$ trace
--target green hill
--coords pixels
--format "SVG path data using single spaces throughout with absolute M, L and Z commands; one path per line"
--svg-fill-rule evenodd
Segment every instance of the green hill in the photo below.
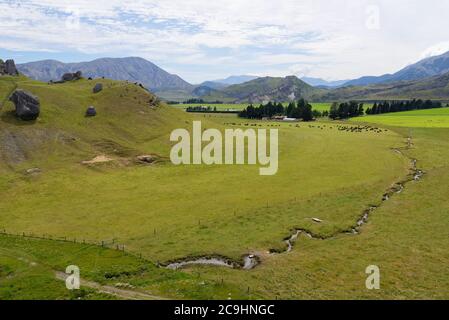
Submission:
M 164 105 L 152 94 L 138 86 L 125 82 L 109 80 L 82 80 L 51 85 L 21 77 L 0 77 L 0 156 L 1 162 L 0 167 L 21 170 L 33 167 L 40 168 L 65 165 L 69 163 L 79 164 L 81 161 L 88 160 L 98 155 L 106 155 L 123 163 L 139 155 L 148 154 L 168 155 L 169 146 L 166 137 L 174 128 L 185 126 L 185 114 Z M 41 104 L 41 113 L 39 118 L 32 122 L 24 122 L 15 117 L 13 103 L 8 101 L 9 94 L 16 88 L 23 89 L 39 97 Z M 98 112 L 96 117 L 85 117 L 87 106 L 94 106 Z M 96 83 L 103 83 L 104 90 L 94 95 L 92 89 Z
M 316 95 L 320 94 L 324 91 L 313 87 L 294 76 L 290 76 L 285 78 L 275 77 L 264 77 L 240 84 L 230 86 L 219 92 L 215 92 L 208 96 L 202 97 L 206 101 L 212 101 L 216 100 L 231 101 L 237 103 L 260 103 L 264 101 L 274 100 L 277 101 L 288 101 L 303 98 L 309 99 Z

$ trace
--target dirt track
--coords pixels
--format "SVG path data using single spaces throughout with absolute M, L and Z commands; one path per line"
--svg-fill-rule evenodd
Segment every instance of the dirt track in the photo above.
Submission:
M 120 298 L 128 300 L 167 300 L 166 298 L 132 290 L 120 289 L 113 286 L 104 285 L 91 281 L 80 279 L 80 284 L 82 286 L 97 290 L 99 292 L 108 294 L 113 295 Z M 68 274 L 61 272 L 55 272 L 56 279 L 63 281 L 67 280 Z

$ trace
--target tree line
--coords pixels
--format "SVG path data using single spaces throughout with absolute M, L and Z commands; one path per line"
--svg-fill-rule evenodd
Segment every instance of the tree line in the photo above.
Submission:
M 364 115 L 364 105 L 363 103 L 359 103 L 355 101 L 349 101 L 351 102 L 346 102 L 340 103 L 334 102 L 331 106 L 329 113 L 329 118 L 334 119 L 332 120 L 341 119 L 347 119 L 353 117 L 361 116 Z
M 444 107 L 441 102 L 437 102 L 429 100 L 414 99 L 407 101 L 393 101 L 377 102 L 371 107 L 364 109 L 364 103 L 355 101 L 343 102 L 339 103 L 335 102 L 331 105 L 330 110 L 321 112 L 317 110 L 312 110 L 312 106 L 304 99 L 301 99 L 296 102 L 290 102 L 286 108 L 282 103 L 272 102 L 271 101 L 265 104 L 261 104 L 257 107 L 252 104 L 238 114 L 241 118 L 255 119 L 272 118 L 276 116 L 283 116 L 298 119 L 305 121 L 310 121 L 320 117 L 328 117 L 334 120 L 341 119 L 345 119 L 362 116 L 366 113 L 368 115 L 396 112 L 415 110 L 439 108 Z
M 257 107 L 250 105 L 239 113 L 239 117 L 251 119 L 256 119 L 271 118 L 275 116 L 285 116 L 291 118 L 301 119 L 304 121 L 311 121 L 319 114 L 312 112 L 312 107 L 305 99 L 301 99 L 296 102 L 290 102 L 286 108 L 282 103 L 271 102 L 271 101 L 266 104 L 261 104 Z
M 238 113 L 237 111 L 229 110 L 219 110 L 215 105 L 213 108 L 210 106 L 190 106 L 186 108 L 186 112 L 193 113 L 235 113 L 233 114 Z
M 202 99 L 198 98 L 192 98 L 183 102 L 183 104 L 207 104 L 223 104 L 223 101 L 215 100 L 217 101 L 210 101 L 208 102 Z
M 368 108 L 365 113 L 369 115 L 397 112 L 416 110 L 428 109 L 439 108 L 443 107 L 442 102 L 436 102 L 429 100 L 424 101 L 420 99 L 414 99 L 409 101 L 394 101 L 390 102 L 386 101 L 381 103 L 375 103 L 372 108 Z

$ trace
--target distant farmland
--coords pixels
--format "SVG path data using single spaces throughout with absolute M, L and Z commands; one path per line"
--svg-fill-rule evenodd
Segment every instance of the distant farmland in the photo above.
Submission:
M 439 108 L 437 109 L 419 110 L 403 112 L 391 113 L 354 118 L 353 121 L 362 122 L 367 122 L 386 125 L 406 127 L 417 127 L 440 128 L 449 128 L 449 108 Z
M 176 104 L 170 105 L 173 107 L 185 110 L 189 107 L 208 106 L 209 106 L 213 109 L 215 107 L 219 110 L 226 110 L 230 109 L 235 110 L 239 110 L 239 111 L 244 109 L 249 105 L 248 103 L 242 104 L 233 104 L 227 103 L 221 104 L 199 103 L 201 104 L 196 103 L 198 104 Z M 313 108 L 313 110 L 322 111 L 327 111 L 330 109 L 331 103 L 311 103 Z M 288 102 L 282 104 L 286 105 L 284 106 L 288 105 Z M 253 104 L 256 105 L 260 105 L 258 104 Z

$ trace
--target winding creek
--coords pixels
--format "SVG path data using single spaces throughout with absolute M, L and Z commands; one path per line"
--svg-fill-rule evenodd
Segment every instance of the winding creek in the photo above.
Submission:
M 190 257 L 168 262 L 159 266 L 161 267 L 175 270 L 194 265 L 208 265 L 236 269 L 251 270 L 261 263 L 260 257 L 254 254 L 245 254 L 240 262 L 235 261 L 227 257 L 221 256 L 212 256 Z M 286 245 L 285 249 L 280 251 L 272 249 L 269 250 L 270 255 L 276 255 L 288 253 L 292 251 L 298 239 L 302 236 L 308 237 L 312 239 L 325 240 L 344 234 L 356 235 L 360 233 L 363 226 L 368 222 L 369 218 L 380 206 L 371 205 L 363 211 L 361 216 L 357 220 L 354 226 L 348 230 L 339 232 L 325 237 L 313 234 L 311 231 L 304 229 L 293 229 L 291 234 L 283 240 Z M 409 159 L 411 163 L 410 173 L 401 181 L 396 183 L 383 194 L 382 199 L 382 203 L 390 200 L 394 195 L 402 193 L 408 183 L 421 180 L 425 172 L 417 167 L 418 160 L 411 158 L 402 152 L 400 148 L 393 148 L 392 150 Z M 408 137 L 406 146 L 402 149 L 409 150 L 412 146 L 412 140 Z

